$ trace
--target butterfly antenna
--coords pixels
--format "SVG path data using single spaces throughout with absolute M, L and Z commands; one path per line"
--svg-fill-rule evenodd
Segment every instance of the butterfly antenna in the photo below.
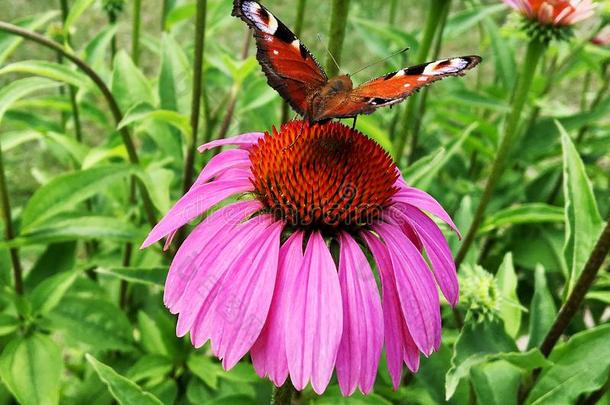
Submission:
M 317 34 L 317 37 L 320 42 L 324 44 L 324 46 L 328 54 L 340 73 L 342 70 L 340 66 L 332 53 L 326 44 L 323 43 L 323 41 L 323 40 L 320 34 Z
M 387 60 L 405 52 L 409 50 L 411 48 L 407 47 L 395 52 L 390 55 L 378 60 L 359 69 L 355 72 L 349 75 L 353 76 L 373 66 L 386 61 Z
M 305 120 L 303 120 L 302 123 L 300 130 L 298 134 L 290 145 L 284 148 L 282 151 L 285 151 L 290 149 L 294 146 L 301 136 L 303 132 L 305 124 L 306 124 Z

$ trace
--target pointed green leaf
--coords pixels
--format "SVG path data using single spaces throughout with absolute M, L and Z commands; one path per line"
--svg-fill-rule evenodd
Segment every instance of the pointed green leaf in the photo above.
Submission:
M 15 73 L 20 73 L 39 76 L 78 87 L 90 91 L 95 91 L 96 88 L 88 77 L 82 73 L 74 69 L 67 65 L 45 61 L 35 60 L 30 60 L 26 61 L 21 61 L 10 64 L 0 69 L 0 75 Z
M 125 115 L 122 121 L 118 125 L 118 129 L 121 129 L 129 125 L 151 119 L 157 120 L 167 124 L 181 131 L 188 141 L 191 137 L 191 129 L 188 117 L 175 111 L 156 109 L 149 104 L 145 103 L 140 103 L 133 106 Z
M 163 287 L 168 271 L 167 267 L 154 267 L 150 268 L 128 267 L 115 267 L 111 268 L 99 267 L 95 271 L 101 274 L 110 275 L 129 282 L 154 286 Z
M 76 278 L 77 273 L 72 271 L 60 273 L 47 278 L 34 289 L 29 297 L 32 307 L 33 314 L 39 314 L 43 315 L 49 312 L 57 306 L 65 294 L 72 285 Z
M 560 223 L 564 221 L 564 211 L 562 208 L 540 203 L 529 203 L 511 207 L 506 209 L 497 211 L 489 215 L 482 226 L 479 230 L 479 234 L 485 233 L 507 226 L 518 224 L 543 223 Z
M 59 403 L 60 379 L 63 367 L 63 363 L 60 350 L 50 338 L 44 335 L 36 333 L 29 336 L 16 338 L 5 347 L 0 359 L 0 374 L 7 387 L 22 405 L 54 405 Z
M 14 81 L 5 86 L 0 89 L 0 123 L 1 123 L 5 113 L 12 105 L 16 101 L 34 92 L 59 86 L 59 83 L 45 78 L 32 77 Z
M 218 385 L 218 375 L 224 372 L 221 366 L 211 358 L 200 353 L 192 353 L 187 360 L 187 366 L 191 372 L 201 379 L 207 386 L 213 389 L 217 389 Z
M 528 348 L 537 347 L 542 343 L 546 334 L 549 330 L 555 318 L 557 311 L 552 295 L 548 288 L 544 266 L 538 265 L 535 270 L 535 277 L 534 294 L 530 308 L 529 337 Z
M 135 105 L 141 103 L 147 103 L 150 105 L 155 105 L 155 98 L 150 84 L 148 80 L 135 64 L 125 51 L 120 51 L 115 57 L 113 70 L 111 87 L 113 95 L 115 96 L 120 107 L 123 112 L 128 110 Z
M 520 329 L 522 308 L 517 295 L 517 286 L 518 282 L 513 263 L 512 253 L 508 252 L 505 256 L 496 275 L 496 279 L 501 296 L 500 309 L 499 313 L 504 323 L 507 333 L 515 339 Z
M 77 0 L 72 3 L 68 14 L 64 23 L 64 32 L 69 35 L 71 28 L 85 11 L 96 1 L 94 0 Z
M 583 163 L 576 149 L 569 136 L 560 124 L 556 123 L 561 133 L 563 152 L 563 169 L 565 205 L 566 241 L 564 248 L 564 255 L 570 271 L 567 293 L 571 292 L 601 232 L 603 224 L 592 189 L 591 183 L 588 177 Z
M 13 24 L 31 31 L 35 31 L 57 16 L 58 12 L 54 10 L 41 14 L 22 18 L 13 22 Z M 23 41 L 23 38 L 6 32 L 0 32 L 0 67 Z
M 517 405 L 518 391 L 522 373 L 520 369 L 509 363 L 504 361 L 486 363 L 473 367 L 471 371 L 472 383 L 479 403 L 487 405 Z
M 151 393 L 145 391 L 134 382 L 119 374 L 109 366 L 102 363 L 89 354 L 85 357 L 100 379 L 107 387 L 112 396 L 116 399 L 119 404 L 124 405 L 162 405 L 163 403 Z
M 5 336 L 10 334 L 14 332 L 18 328 L 19 324 L 19 319 L 14 316 L 6 314 L 0 314 L 0 336 Z

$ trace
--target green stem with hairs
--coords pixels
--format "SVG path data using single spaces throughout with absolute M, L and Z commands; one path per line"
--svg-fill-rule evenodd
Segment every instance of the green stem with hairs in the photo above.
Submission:
M 518 138 L 518 131 L 521 115 L 526 102 L 537 67 L 542 56 L 548 44 L 532 39 L 528 45 L 527 51 L 521 73 L 517 81 L 511 101 L 512 109 L 503 128 L 501 139 L 492 168 L 476 211 L 473 220 L 460 248 L 456 258 L 456 267 L 458 268 L 465 258 L 468 251 L 474 240 L 480 226 L 484 218 L 485 211 L 492 197 L 494 190 L 504 171 L 505 164 L 514 145 L 514 141 Z
M 202 96 L 202 86 L 205 40 L 206 18 L 207 0 L 197 0 L 197 6 L 196 19 L 194 61 L 193 82 L 190 123 L 191 129 L 191 138 L 187 150 L 185 161 L 183 183 L 183 192 L 186 193 L 192 184 L 194 169 L 194 163 L 198 139 L 199 126 Z
M 426 104 L 429 92 L 429 88 L 427 87 L 422 90 L 422 94 L 415 99 L 419 101 L 418 112 L 411 122 L 413 123 L 413 132 L 411 136 L 411 142 L 409 150 L 409 154 L 407 160 L 409 165 L 416 160 L 416 151 L 418 147 L 418 141 L 422 123 L 426 110 Z M 447 22 L 451 4 L 451 0 L 447 0 L 443 6 L 441 13 L 440 23 L 435 36 L 434 45 L 434 49 L 432 53 L 431 59 L 438 59 L 442 45 L 442 41 L 445 28 Z
M 293 392 L 294 394 L 294 389 L 289 379 L 280 387 L 274 387 L 272 396 L 271 401 L 271 405 L 290 405 L 292 400 Z
M 8 194 L 8 190 L 5 173 L 3 159 L 2 149 L 0 146 L 0 200 L 2 207 L 2 214 L 4 222 L 4 232 L 6 241 L 11 241 L 15 235 L 13 227 L 10 202 Z M 15 290 L 17 294 L 21 295 L 24 293 L 23 282 L 23 271 L 19 255 L 18 248 L 12 247 L 9 250 L 12 266 Z
M 132 28 L 132 59 L 135 65 L 139 65 L 140 53 L 140 44 L 141 22 L 141 0 L 133 0 L 133 5 Z
M 448 4 L 450 0 L 431 0 L 430 7 L 428 14 L 425 29 L 418 50 L 416 63 L 423 63 L 427 58 L 433 43 L 438 26 L 438 22 L 443 14 L 444 7 Z M 404 153 L 407 140 L 415 114 L 416 108 L 418 104 L 418 99 L 417 95 L 412 95 L 409 99 L 406 110 L 403 117 L 402 128 L 401 132 L 397 134 L 394 149 L 394 158 L 399 163 Z
M 122 121 L 123 115 L 117 102 L 112 93 L 103 80 L 88 64 L 61 45 L 35 32 L 16 26 L 12 24 L 0 21 L 0 31 L 7 32 L 35 42 L 59 53 L 65 58 L 72 62 L 89 77 L 99 90 L 109 106 L 110 111 L 117 125 Z M 130 162 L 135 165 L 139 165 L 139 158 L 129 129 L 126 127 L 119 131 Z M 143 183 L 137 182 L 141 194 L 147 219 L 153 227 L 156 223 L 155 210 L 147 190 Z
M 329 77 L 333 77 L 339 74 L 339 67 L 335 65 L 335 61 L 340 65 L 341 63 L 343 46 L 346 30 L 350 0 L 332 0 L 332 7 L 329 39 L 328 46 L 329 55 L 327 59 L 326 68 Z

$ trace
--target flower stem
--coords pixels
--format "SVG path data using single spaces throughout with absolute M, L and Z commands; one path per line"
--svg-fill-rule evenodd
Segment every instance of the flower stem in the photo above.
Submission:
M 4 225 L 5 240 L 9 241 L 15 237 L 12 221 L 10 202 L 8 194 L 8 190 L 4 168 L 2 151 L 0 146 L 0 198 L 2 206 L 2 210 Z M 9 249 L 13 272 L 15 290 L 17 294 L 22 295 L 24 291 L 23 286 L 23 272 L 17 248 L 12 247 Z
M 80 112 L 76 97 L 76 88 L 73 86 L 68 86 L 70 100 L 73 119 L 76 140 L 81 144 L 83 139 L 82 132 L 82 127 L 80 119 Z M 62 21 L 66 22 L 65 21 L 67 17 L 69 12 L 69 8 L 67 0 L 60 0 L 60 4 L 62 13 Z M 70 44 L 70 37 L 67 32 L 65 39 L 66 43 Z M 63 57 L 58 53 L 59 61 L 61 64 L 63 61 Z
M 300 37 L 303 27 L 307 0 L 299 0 L 297 7 L 297 14 L 294 27 L 295 27 L 294 32 L 297 37 Z M 282 106 L 281 122 L 283 123 L 288 121 L 290 109 L 288 103 L 284 102 Z
M 418 111 L 416 117 L 412 122 L 413 122 L 411 141 L 407 163 L 411 164 L 415 161 L 418 144 L 419 135 L 426 110 L 426 103 L 429 92 L 429 88 L 423 88 L 421 95 L 417 95 L 418 105 Z M 434 49 L 431 58 L 432 60 L 437 59 L 440 53 L 444 31 L 448 17 L 451 4 L 451 0 L 447 0 L 443 5 L 437 30 L 434 42 Z
M 141 21 L 141 0 L 134 0 L 133 3 L 132 29 L 132 59 L 135 65 L 139 65 L 140 49 L 140 43 Z
M 439 25 L 438 23 L 443 13 L 444 7 L 450 3 L 450 0 L 432 0 L 430 6 L 424 31 L 418 50 L 416 63 L 423 63 L 427 58 L 431 48 Z M 402 131 L 397 135 L 394 149 L 395 159 L 398 163 L 403 156 L 408 136 L 418 103 L 419 99 L 417 95 L 412 95 L 409 99 L 403 118 L 402 127 Z
M 584 269 L 578 279 L 574 288 L 559 312 L 554 322 L 542 343 L 540 347 L 542 354 L 548 357 L 557 342 L 566 329 L 579 308 L 584 299 L 586 294 L 592 285 L 599 270 L 610 250 L 610 217 L 608 217 L 605 227 L 585 265 Z
M 294 389 L 290 381 L 288 380 L 280 387 L 274 387 L 271 401 L 271 405 L 287 405 L 291 404 L 292 397 L 294 392 Z
M 335 62 L 340 65 L 348 17 L 350 0 L 333 0 L 332 6 L 329 41 L 328 46 L 329 55 L 327 59 L 326 68 L 329 77 L 336 76 L 339 72 L 339 68 L 335 63 Z
M 547 43 L 532 39 L 528 45 L 527 51 L 521 74 L 517 80 L 512 98 L 512 109 L 504 126 L 500 143 L 484 190 L 472 222 L 456 258 L 457 269 L 463 261 L 469 249 L 484 218 L 485 211 L 491 199 L 495 187 L 503 173 L 504 167 L 509 155 L 514 142 L 517 138 L 520 119 L 539 62 L 546 48 Z
M 190 125 L 191 123 L 191 136 L 190 143 L 187 147 L 187 152 L 185 160 L 183 184 L 183 192 L 186 193 L 192 184 L 194 169 L 194 163 L 198 137 L 202 95 L 202 84 L 205 40 L 206 18 L 207 0 L 198 0 L 197 4 L 194 59 L 193 84 Z
M 0 21 L 0 31 L 4 31 L 32 41 L 60 53 L 64 57 L 72 62 L 89 77 L 98 88 L 106 101 L 117 125 L 122 121 L 123 115 L 116 100 L 102 78 L 87 64 L 81 59 L 57 43 L 35 32 L 16 26 L 12 24 Z M 139 164 L 139 159 L 134 142 L 127 127 L 119 131 L 124 145 L 126 149 L 130 163 L 137 165 Z M 153 226 L 156 225 L 155 210 L 147 190 L 143 183 L 137 182 L 142 198 L 148 222 Z

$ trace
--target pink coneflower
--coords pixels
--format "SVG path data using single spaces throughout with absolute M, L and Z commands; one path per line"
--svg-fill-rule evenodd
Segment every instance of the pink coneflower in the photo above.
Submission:
M 588 18 L 594 14 L 595 6 L 591 0 L 502 0 L 507 4 L 521 13 L 526 19 L 538 22 L 543 25 L 562 26 L 569 26 Z
M 608 25 L 603 28 L 599 32 L 592 40 L 591 42 L 596 45 L 601 46 L 605 46 L 610 45 L 610 25 Z
M 426 212 L 444 221 L 457 231 L 450 217 L 433 197 L 406 184 L 388 154 L 366 136 L 339 123 L 309 125 L 295 120 L 270 133 L 251 133 L 201 146 L 200 151 L 224 145 L 238 146 L 217 155 L 207 164 L 188 193 L 184 195 L 151 232 L 142 247 L 147 247 L 229 198 L 230 202 L 207 216 L 189 235 L 175 255 L 166 281 L 164 301 L 171 312 L 178 315 L 177 336 L 189 333 L 196 348 L 211 340 L 211 350 L 229 370 L 249 351 L 257 374 L 268 377 L 279 387 L 290 376 L 294 388 L 301 390 L 310 382 L 316 393 L 324 392 L 335 368 L 342 393 L 349 396 L 358 386 L 363 393 L 371 392 L 384 345 L 393 385 L 399 387 L 404 362 L 413 373 L 418 369 L 420 352 L 427 356 L 439 348 L 441 337 L 440 305 L 437 284 L 451 306 L 458 301 L 458 284 L 452 254 L 440 229 Z M 381 294 L 366 255 L 370 252 L 376 263 L 381 284 Z

